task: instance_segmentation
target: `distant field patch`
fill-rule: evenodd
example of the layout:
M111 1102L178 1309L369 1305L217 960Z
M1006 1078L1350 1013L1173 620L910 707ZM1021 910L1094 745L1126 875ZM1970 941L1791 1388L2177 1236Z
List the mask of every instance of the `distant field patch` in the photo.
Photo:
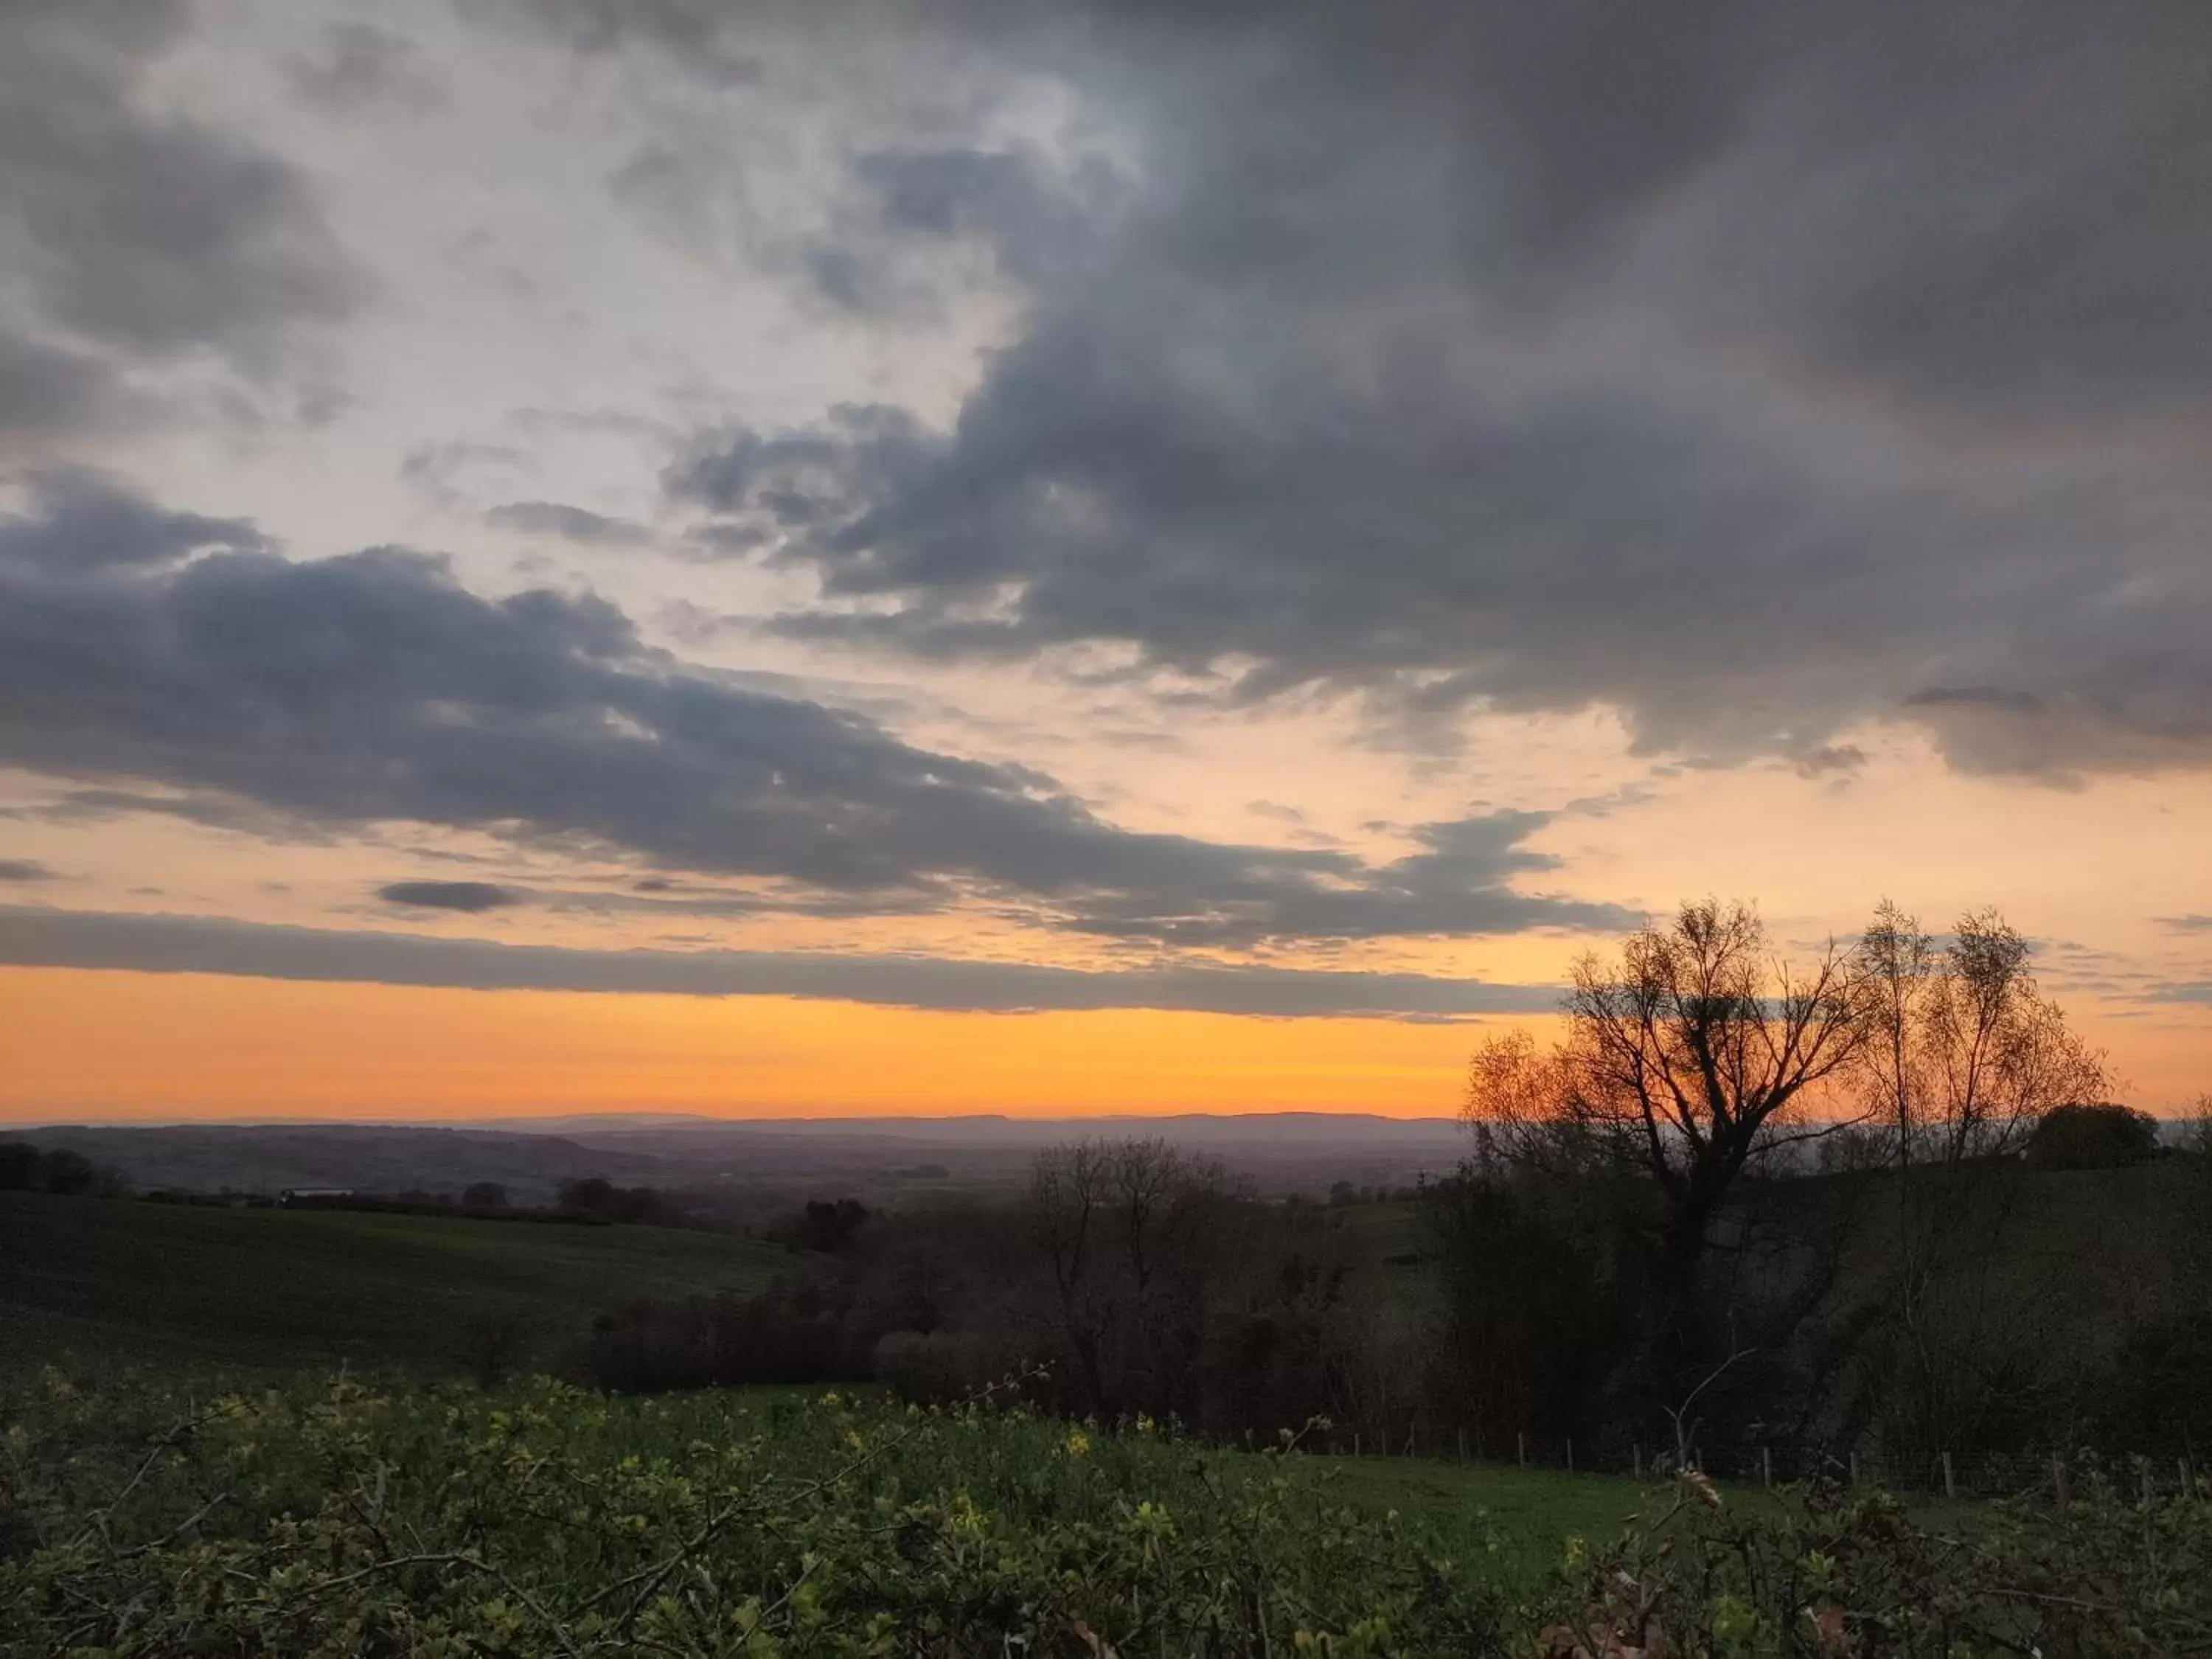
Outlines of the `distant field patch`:
M787 1258L774 1247L725 1235L640 1226L594 1227L425 1216L173 1206L130 1200L0 1192L0 1369L23 1370L67 1353L81 1364L204 1364L261 1370L328 1364L434 1376L467 1365L472 1330L483 1316L516 1314L549 1332L580 1328L594 1314L630 1299L759 1288Z

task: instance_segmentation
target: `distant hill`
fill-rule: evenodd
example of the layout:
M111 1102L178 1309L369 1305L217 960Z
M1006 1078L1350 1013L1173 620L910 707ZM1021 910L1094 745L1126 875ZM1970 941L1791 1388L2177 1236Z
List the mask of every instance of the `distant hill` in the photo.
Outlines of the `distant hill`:
M1450 1170L1468 1151L1464 1128L1455 1118L1396 1119L1371 1115L1286 1112L1241 1115L1102 1115L1046 1119L994 1115L746 1120L599 1117L538 1122L584 1145L653 1155L671 1162L739 1165L754 1171L850 1166L855 1160L939 1162L971 1180L1020 1172L1038 1149L1090 1137L1157 1136L1191 1152L1214 1157L1267 1191L1320 1193L1340 1179L1359 1185L1396 1186Z
M597 1175L635 1185L677 1174L649 1152L586 1145L553 1135L443 1127L329 1124L132 1127L61 1125L18 1130L0 1127L0 1141L23 1139L45 1149L68 1147L118 1173L135 1188L276 1194L287 1188L348 1188L364 1192L456 1191L478 1182L499 1182L515 1203L542 1202L563 1182Z
M367 1192L454 1191L479 1180L501 1182L515 1202L542 1201L562 1182L591 1175L664 1188L740 1181L794 1194L878 1193L887 1176L906 1168L941 1166L956 1188L998 1187L1022 1178L1038 1149L1086 1137L1157 1136L1218 1159L1266 1192L1324 1192L1337 1181L1391 1188L1449 1170L1467 1151L1462 1127L1453 1119L1395 1119L1370 1115L1290 1112L1246 1115L1103 1115L1042 1120L994 1115L739 1120L662 1114L604 1114L432 1125L304 1123L173 1126L53 1126L0 1132L46 1148L66 1146L122 1174L134 1187L276 1192L288 1187L347 1187Z

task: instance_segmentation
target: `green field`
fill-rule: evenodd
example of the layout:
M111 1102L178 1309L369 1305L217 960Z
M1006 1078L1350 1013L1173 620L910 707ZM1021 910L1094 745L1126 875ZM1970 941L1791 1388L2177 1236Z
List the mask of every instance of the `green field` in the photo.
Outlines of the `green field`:
M197 1364L265 1370L327 1365L428 1376L466 1366L472 1330L483 1315L520 1314L549 1333L579 1328L593 1315L629 1299L759 1287L786 1258L775 1247L718 1234L639 1226L595 1227L426 1216L174 1206L119 1200L0 1192L0 1370L20 1370L65 1355L80 1366Z
M1405 1522L1456 1556L1484 1556L1509 1581L1526 1581L1560 1564L1567 1540L1578 1537L1595 1550L1615 1540L1632 1519L1655 1504L1662 1508L1668 1496L1627 1477L1571 1474L1485 1462L1462 1464L1420 1458L1316 1458L1297 1460L1316 1489L1334 1502L1368 1512L1395 1510Z

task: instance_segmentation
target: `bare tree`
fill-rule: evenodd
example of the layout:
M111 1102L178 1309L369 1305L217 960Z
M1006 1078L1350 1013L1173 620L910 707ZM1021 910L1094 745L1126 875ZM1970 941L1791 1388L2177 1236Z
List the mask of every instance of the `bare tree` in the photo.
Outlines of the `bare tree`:
M2109 1082L2101 1059L2068 1028L2060 1008L2035 985L2027 940L1992 910L1970 913L1940 942L1900 908L1885 900L1860 941L1854 959L1864 1040L1858 1049L1858 1084L1869 1114L1883 1125L1884 1151L1893 1169L1896 1227L1892 1272L1877 1303L1893 1339L1881 1391L1895 1430L1926 1457L1956 1446L1966 1417L2002 1404L2005 1391L2020 1388L2014 1356L2024 1345L2008 1340L2002 1329L2033 1314L1990 1272L2018 1190L2014 1163L2040 1121L2055 1108L2100 1099Z
M1763 926L1750 906L1708 901L1685 905L1671 925L1632 935L1616 962L1585 956L1562 1006L1569 1032L1547 1054L1523 1034L1494 1039L1474 1055L1464 1112L1485 1150L1521 1164L1629 1173L1647 1180L1662 1200L1653 1228L1656 1268L1671 1306L1687 1297L1706 1255L1724 1200L1747 1164L1791 1140L1822 1134L1836 1127L1800 1111L1852 1061L1863 1039L1850 957L1832 945L1808 969L1774 958Z
M1161 1139L1085 1140L1040 1152L1033 1163L1028 1201L1030 1228L1049 1268L1058 1330L1079 1368L1092 1409L1109 1416L1139 1402L1157 1411L1171 1407L1203 1330L1199 1311L1206 1260L1217 1234L1227 1182L1218 1164L1184 1154Z
M2183 1115L2179 1139L2180 1149L2203 1158L2212 1158L2212 1091L2199 1094Z
M2030 949L2025 939L1993 911L1972 912L1959 921L1948 943L1939 945L1914 917L1885 900L1858 945L1855 963L1868 1039L1860 1048L1869 1106L1885 1120L1892 1137L1892 1153L1903 1170L1931 1164L1948 1170L2021 1151L2042 1116L2057 1106L2095 1101L2109 1085L2103 1062L2069 1029L2057 1004L2041 994L2029 969Z

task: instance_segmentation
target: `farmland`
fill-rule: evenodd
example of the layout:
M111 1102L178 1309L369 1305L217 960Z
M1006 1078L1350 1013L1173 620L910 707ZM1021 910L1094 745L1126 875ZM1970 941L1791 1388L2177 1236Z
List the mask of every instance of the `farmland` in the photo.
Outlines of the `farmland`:
M454 1217L169 1205L112 1199L0 1192L0 1316L9 1333L0 1346L0 1370L70 1356L78 1365L197 1365L262 1370L337 1365L427 1376L465 1367L474 1327L485 1316L515 1316L549 1334L581 1326L592 1314L628 1299L757 1288L785 1258L771 1247L726 1235L684 1230L492 1222Z

